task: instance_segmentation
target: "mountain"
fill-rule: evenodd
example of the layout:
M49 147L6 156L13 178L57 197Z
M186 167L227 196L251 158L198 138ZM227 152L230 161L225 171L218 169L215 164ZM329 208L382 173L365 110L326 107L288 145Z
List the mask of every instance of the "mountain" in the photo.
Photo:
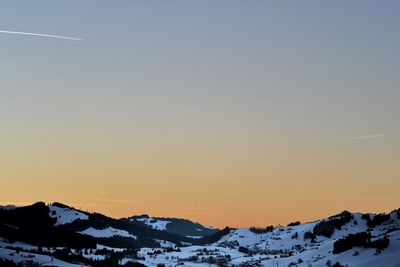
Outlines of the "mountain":
M137 225L148 227L154 229L168 232L172 234L175 234L192 238L200 238L214 234L220 230L212 227L207 227L195 222L186 219L170 218L154 217L150 217L147 215L141 215L137 216L134 216L120 220L127 222Z
M114 219L98 213L89 213L60 203L46 204L41 201L32 205L23 207L5 206L0 208L0 266L174 266L178 265L193 266L312 266L386 266L391 267L400 266L400 209L386 214L367 214L344 212L325 219L307 223L296 222L285 226L269 226L264 228L214 229L183 219L150 217L146 215L136 216L123 219Z

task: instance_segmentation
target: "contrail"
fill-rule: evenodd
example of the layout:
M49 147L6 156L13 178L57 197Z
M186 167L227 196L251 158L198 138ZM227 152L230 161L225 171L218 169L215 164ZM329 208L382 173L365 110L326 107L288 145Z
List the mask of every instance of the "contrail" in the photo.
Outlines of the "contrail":
M372 138L384 136L385 134L381 133L383 134L379 134L369 135L361 136L346 138L342 139L332 140L330 141L343 141L356 140L363 139Z
M0 30L0 33L9 34L25 35L32 36L43 37L54 38L72 40L81 41L82 39L80 38L70 37L54 35L39 33L26 32L12 31L8 31Z
M317 142L312 143L300 144L295 145L291 146L292 148L297 147L305 146L309 146L321 144L325 144L343 142L355 140L361 140L365 139L381 137L385 135L386 134L382 133L380 134L367 135L361 136L351 137L339 139L334 139Z

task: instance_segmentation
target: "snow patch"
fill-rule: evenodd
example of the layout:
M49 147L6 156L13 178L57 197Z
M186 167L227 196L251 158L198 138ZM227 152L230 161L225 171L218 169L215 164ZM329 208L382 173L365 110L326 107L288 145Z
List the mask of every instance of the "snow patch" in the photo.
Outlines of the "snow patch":
M117 229L110 227L108 227L104 229L98 229L91 227L90 227L85 230L78 233L87 235L99 238L106 238L114 236L117 236L128 237L136 239L136 236L135 236L124 230Z
M75 210L68 208L62 208L51 205L49 205L50 213L50 217L58 219L57 220L56 225L62 225L74 222L74 221L79 219L82 220L88 220L89 216L85 214Z
M170 222L171 221L155 219L151 218L140 218L135 220L138 221L142 222L153 229L165 231L163 230L167 230L167 226Z

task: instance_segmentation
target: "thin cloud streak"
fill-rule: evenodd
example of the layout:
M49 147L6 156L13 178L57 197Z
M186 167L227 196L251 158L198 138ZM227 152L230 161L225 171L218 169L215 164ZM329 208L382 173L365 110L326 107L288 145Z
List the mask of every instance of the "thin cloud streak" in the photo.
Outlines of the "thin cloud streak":
M368 139L381 137L386 135L383 133L379 134L377 134L360 136L345 138L338 139L334 139L317 142L311 143L299 144L291 146L291 148L293 148L305 146L310 146L322 144L337 143L350 141Z
M0 33L7 34L23 35L40 37L55 38L62 39L80 41L84 39L74 37L70 37L64 36L54 35L39 33L26 32L12 31L0 30Z

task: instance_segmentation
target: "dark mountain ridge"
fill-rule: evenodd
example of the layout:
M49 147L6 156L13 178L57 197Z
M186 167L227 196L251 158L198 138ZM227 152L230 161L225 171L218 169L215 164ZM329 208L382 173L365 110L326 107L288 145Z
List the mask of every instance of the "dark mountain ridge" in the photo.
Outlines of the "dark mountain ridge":
M74 248L84 248L82 247L94 248L98 244L109 246L116 246L121 248L159 247L159 240L170 242L176 245L189 244L196 244L201 245L207 243L210 236L219 230L212 231L210 235L203 235L202 238L192 238L167 231L158 230L141 224L133 223L126 219L116 219L97 213L91 213L79 210L61 203L56 202L48 206L43 202L39 202L29 206L21 207L16 207L12 209L0 209L0 236L8 239L15 240L41 246L64 246ZM57 225L57 219L53 217L49 206L80 213L86 215L87 219L77 219L65 224ZM90 228L101 230L110 228L125 231L133 236L131 237L122 236L100 237L96 237L80 233ZM184 220L176 219L177 224ZM192 224L187 219L185 223ZM194 225L202 227L199 223Z

